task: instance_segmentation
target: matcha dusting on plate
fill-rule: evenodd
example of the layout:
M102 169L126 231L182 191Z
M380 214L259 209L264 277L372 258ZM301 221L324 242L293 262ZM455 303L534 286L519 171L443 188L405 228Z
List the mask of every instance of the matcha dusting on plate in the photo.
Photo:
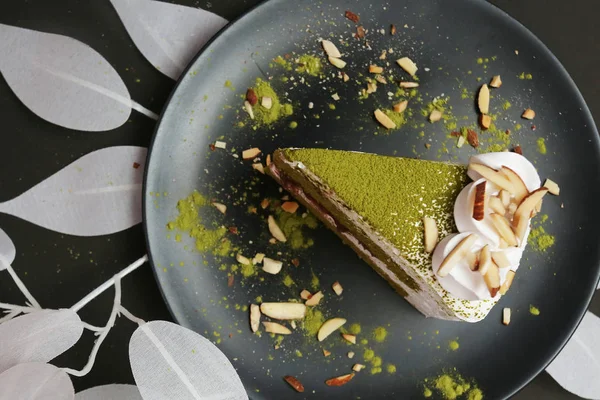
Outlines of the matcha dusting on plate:
M425 382L428 386L424 386L423 396L426 398L432 397L435 390L441 399L450 400L460 399L471 400L482 400L484 397L483 393L472 380L467 380L455 370L445 372L445 373L433 379L426 379Z
M257 98L257 103L252 108L254 116L254 124L256 127L265 126L272 126L273 124L281 119L293 114L293 106L289 103L282 103L278 95L268 82L265 81L258 77L253 88ZM271 105L269 109L262 105L262 99L266 97L271 99Z

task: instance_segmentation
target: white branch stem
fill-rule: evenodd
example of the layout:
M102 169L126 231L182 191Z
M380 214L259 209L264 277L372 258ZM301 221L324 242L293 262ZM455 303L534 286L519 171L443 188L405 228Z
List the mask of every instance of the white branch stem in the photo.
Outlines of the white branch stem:
M83 326L84 328L94 332L101 332L105 330L107 328L103 327L98 327L82 321Z
M121 305L120 304L118 312L127 318L131 321L141 326L142 325L146 323L145 321L137 317L136 317Z
M30 313L38 310L34 308L26 306L22 306L5 303L0 302L0 309L15 311L17 310L24 313Z
M10 264L5 265L6 269L12 278L16 285L31 304L36 308L40 309L42 308L36 300L31 294L24 284L20 279Z
M91 301L113 285L118 280L122 278L138 268L142 265L148 260L148 256L145 255L118 273L110 279L105 282L100 286L91 292L77 303L71 307L71 310L77 312Z
M22 312L19 310L12 310L4 316L5 317L0 318L0 323L2 323L10 320L19 315Z

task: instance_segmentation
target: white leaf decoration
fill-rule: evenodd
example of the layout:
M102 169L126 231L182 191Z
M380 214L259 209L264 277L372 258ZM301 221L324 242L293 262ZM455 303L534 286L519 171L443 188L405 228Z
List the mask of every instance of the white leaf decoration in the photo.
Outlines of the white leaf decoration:
M587 399L600 399L600 337L598 334L600 331L600 318L588 311L574 334L567 344L546 370L561 386L570 392Z
M213 13L200 9L151 0L110 0L135 44L148 61L161 72L173 79L177 80L185 68L206 42L225 25L228 21Z
M6 371L0 374L0 400L74 400L74 389L71 381L67 374L53 365L41 363L26 363L17 365Z
M60 310L43 310L24 315L13 319L0 325L0 373L20 363L35 362L48 362L73 346L81 337L83 330L83 325L78 315L70 309Z
M75 395L75 400L144 400L140 394L138 389L135 385L121 384L108 384L110 385L97 386L80 392Z
M239 400L248 398L240 379L226 356L208 340L196 333L173 323L162 321L153 321L139 327L133 334L129 346L130 363L136 383L144 400L166 400L170 399L187 400L209 399L214 400Z
M45 120L67 128L85 131L107 131L118 127L127 121L133 108L153 118L155 114L132 101L124 83L112 66L95 50L79 41L65 36L41 32L0 24L0 71L15 94L30 110Z
M142 147L130 146L119 146L106 148L89 153L40 183L28 191L14 199L0 204L0 212L13 215L48 229L62 233L80 236L93 236L109 234L124 230L141 222L141 200L143 175L147 149Z
M10 265L14 262L16 255L16 249L13 242L7 234L0 228L0 271L6 269L8 265Z

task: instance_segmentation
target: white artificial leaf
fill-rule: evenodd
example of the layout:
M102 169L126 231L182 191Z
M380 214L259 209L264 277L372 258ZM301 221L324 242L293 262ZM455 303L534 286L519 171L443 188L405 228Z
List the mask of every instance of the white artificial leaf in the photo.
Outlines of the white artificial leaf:
M132 107L154 119L155 114L132 101L125 85L118 73L100 54L90 47L72 38L60 35L46 33L0 24L0 71L15 94L30 110L45 120L67 128L84 131L106 131L119 127L128 120Z
M177 80L181 73L206 42L223 27L227 24L227 20L213 13L201 9L183 6L160 1L148 0L110 0L135 44L144 56L161 72L173 79Z
M60 310L42 310L20 316L0 325L0 373L20 363L35 362L48 362L73 346L81 337L83 330L83 325L78 315L70 309Z
M13 242L7 234L0 228L0 271L4 270L7 266L12 264L16 256L16 249Z
M60 369L50 364L38 363L24 363L15 366L8 370L0 374L0 399L5 400L74 400L74 389L71 381L68 375Z
M108 385L98 386L79 392L75 396L75 400L144 400L140 394L138 389L135 385L121 384L110 384Z
M546 370L562 387L578 396L588 399L600 399L600 318L588 311L574 334L567 344Z
M13 215L48 229L62 233L80 236L94 236L114 233L124 230L141 222L141 201L144 166L147 152L147 148L132 146L117 146L94 151L77 160L16 198L4 203L0 203L0 212Z
M208 340L196 333L173 323L162 321L152 321L137 328L130 339L129 352L132 371L137 385L144 400L197 400L201 399L220 400L228 400L249 399L239 377L226 356Z

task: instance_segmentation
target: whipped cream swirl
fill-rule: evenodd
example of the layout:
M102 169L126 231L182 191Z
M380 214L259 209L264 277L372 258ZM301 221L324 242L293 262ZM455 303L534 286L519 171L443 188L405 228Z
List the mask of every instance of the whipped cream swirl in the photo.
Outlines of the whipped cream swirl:
M459 262L450 272L447 276L441 277L436 274L444 259L465 237L474 232L478 238L472 249L473 253L478 253L485 245L489 245L490 251L495 252L503 251L510 263L510 268L500 268L501 285L505 282L509 270L517 271L530 231L528 226L524 239L518 247L500 248L500 236L494 226L489 215L492 211L487 206L483 220L479 221L472 218L475 196L475 186L486 180L478 173L469 168L468 175L473 181L462 190L456 200L454 210L454 217L459 233L449 235L438 244L433 254L432 265L437 278L443 288L455 297L471 301L492 299L488 288L481 273L470 269L466 259ZM529 192L539 189L541 182L539 176L534 166L524 156L511 152L499 152L478 155L471 157L470 163L481 164L497 170L504 166L513 170L523 181ZM500 189L488 180L486 186L486 196L498 195ZM499 298L501 294L497 294L494 299Z

